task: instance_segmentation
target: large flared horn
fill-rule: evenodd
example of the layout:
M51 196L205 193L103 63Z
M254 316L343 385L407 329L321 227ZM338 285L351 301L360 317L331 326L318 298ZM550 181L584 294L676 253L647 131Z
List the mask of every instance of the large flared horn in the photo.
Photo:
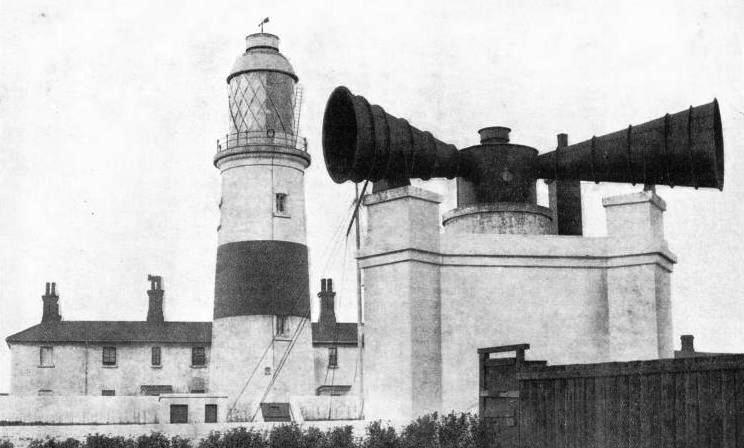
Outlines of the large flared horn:
M430 133L411 126L406 120L392 116L379 106L369 104L364 97L353 95L346 87L340 86L333 91L327 103L323 120L322 140L324 157L328 173L337 184L350 180L354 182L389 180L398 181L413 178L429 179L433 177L453 178L463 174L456 146L439 141Z
M537 167L537 178L607 182L637 183L724 189L724 155L721 119L717 99L710 103L665 116L651 121L565 147L539 156Z

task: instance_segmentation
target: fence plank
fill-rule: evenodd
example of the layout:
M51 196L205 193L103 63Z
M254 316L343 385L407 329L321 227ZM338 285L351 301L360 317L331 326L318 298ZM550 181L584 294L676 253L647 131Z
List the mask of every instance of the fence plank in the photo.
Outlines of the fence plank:
M721 374L721 389L722 387L721 397L723 401L722 448L736 448L736 395L735 372L730 370L723 370Z

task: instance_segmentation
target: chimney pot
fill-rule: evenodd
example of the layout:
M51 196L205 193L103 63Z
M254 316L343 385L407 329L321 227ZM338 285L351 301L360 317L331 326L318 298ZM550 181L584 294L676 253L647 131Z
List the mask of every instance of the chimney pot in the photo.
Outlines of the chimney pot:
M694 336L692 335L682 335L681 338L681 351L686 352L695 352L694 347Z
M332 279L328 278L329 279L321 279L321 292L317 294L320 299L320 311L319 322L322 324L335 325L336 321L335 312L335 305L334 303L335 293L333 292Z
M56 293L56 283L46 282L45 289L45 295L42 296L43 306L42 323L49 322L57 322L61 321L61 316L59 312L59 299Z
M147 291L148 299L148 307L147 322L151 322L160 323L164 322L163 303L164 291L162 288L162 277L158 276L148 275L148 281L150 281L150 290Z

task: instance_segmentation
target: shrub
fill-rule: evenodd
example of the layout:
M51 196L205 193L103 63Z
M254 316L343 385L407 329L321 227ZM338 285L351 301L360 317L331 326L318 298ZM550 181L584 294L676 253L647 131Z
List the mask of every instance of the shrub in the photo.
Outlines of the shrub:
M243 427L239 427L226 432L218 439L218 448L266 448L268 445L263 434L263 433L253 430L247 430Z
M328 448L355 448L356 446L353 434L353 428L350 426L345 426L343 427L336 427L328 430L327 435L327 444Z
M374 421L368 425L366 437L362 445L363 448L398 448L399 444L398 435L393 427L383 427L380 421Z
M325 433L314 427L309 427L303 432L303 436L302 443L303 448L324 448L328 446L328 442Z
M138 437L135 442L136 448L170 448L170 443L169 439L162 434L163 433L154 432L148 435L143 435Z
M86 439L84 444L84 448L136 448L136 440L131 438L125 438L121 436L109 436L96 433L96 434L86 436Z
M273 448L303 448L303 431L295 424L288 425L282 425L273 427L269 435L269 440L268 447Z
M170 439L170 448L192 448L192 444L190 440L179 436L175 436Z
M8 440L0 440L0 448L14 448L14 444Z
M416 419L416 421L410 424L403 429L400 438L400 448L437 448L438 436L438 415L435 411L435 413L422 416Z
M72 438L68 438L62 441L52 438L47 437L46 439L35 439L30 442L28 446L30 448L80 448L82 444L77 440ZM12 448L12 444L9 445Z

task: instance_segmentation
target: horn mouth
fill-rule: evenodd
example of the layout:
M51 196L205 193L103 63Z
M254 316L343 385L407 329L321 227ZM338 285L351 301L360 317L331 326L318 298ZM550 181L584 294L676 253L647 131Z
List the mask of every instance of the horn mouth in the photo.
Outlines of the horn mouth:
M333 91L327 102L323 118L322 137L323 154L327 170L333 181L340 184L350 179L353 168L357 144L357 121L352 94L346 87L340 86Z
M715 157L715 175L719 190L723 191L724 181L724 146L723 139L722 124L719 107L717 99L714 99L713 103L714 127L714 143L715 147L714 151Z

